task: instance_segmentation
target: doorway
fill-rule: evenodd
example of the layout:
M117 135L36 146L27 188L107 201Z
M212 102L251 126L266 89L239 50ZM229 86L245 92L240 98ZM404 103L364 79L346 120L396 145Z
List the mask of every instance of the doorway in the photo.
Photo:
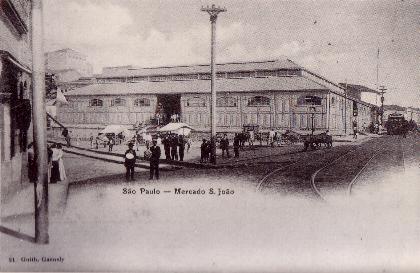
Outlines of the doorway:
M171 120L171 116L174 114L178 114L179 118L181 114L181 95L175 94L177 95L171 95L165 94L163 95L158 95L157 98L158 108L158 112L161 114L163 123L166 124L170 122Z

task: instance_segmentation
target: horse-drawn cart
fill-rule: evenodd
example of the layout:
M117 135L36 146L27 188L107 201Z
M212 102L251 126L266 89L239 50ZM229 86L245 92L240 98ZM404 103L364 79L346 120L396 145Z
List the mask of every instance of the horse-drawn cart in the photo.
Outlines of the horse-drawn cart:
M304 144L304 148L305 152L309 147L312 151L313 150L322 146L320 145L325 145L325 147L330 148L332 147L332 136L324 132L324 133L317 134L301 135L301 140Z

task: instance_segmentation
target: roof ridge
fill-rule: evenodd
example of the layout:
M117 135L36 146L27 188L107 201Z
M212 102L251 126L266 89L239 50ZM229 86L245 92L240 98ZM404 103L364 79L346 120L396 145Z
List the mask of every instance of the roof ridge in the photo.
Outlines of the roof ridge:
M216 63L217 66L222 65L243 64L255 64L270 63L274 63L280 61L288 61L300 67L300 66L295 63L289 59L267 59L269 60L251 61L244 61L228 62ZM130 70L154 69L171 68L191 67L195 67L210 66L210 63L206 64L201 63L201 64L196 63L198 64L173 65L167 66L160 66L140 67L135 67L135 66ZM124 66L118 66L102 67L105 68L123 68L128 67L133 65L126 65Z

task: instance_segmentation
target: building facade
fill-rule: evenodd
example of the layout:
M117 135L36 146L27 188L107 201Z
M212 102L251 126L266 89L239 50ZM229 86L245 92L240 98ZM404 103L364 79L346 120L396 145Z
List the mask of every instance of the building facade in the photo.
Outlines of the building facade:
M31 20L30 14L31 8L31 1L27 0L2 0L0 6L0 158L1 200L3 201L12 196L15 191L16 193L27 179L27 143L32 139L31 118L31 100L32 96L31 87L31 53L30 38Z
M54 73L59 74L68 74L69 70L73 70L80 74L83 77L88 77L92 76L93 72L93 68L91 64L87 60L87 56L79 52L69 48L58 50L57 51L49 52L45 54L45 59L46 69ZM61 76L65 79L66 75Z
M389 114L400 114L404 115L405 119L408 121L414 121L418 126L420 123L420 110L419 108L411 107L404 107L397 105L384 105L384 112L383 119L385 123L388 119Z
M243 125L258 124L263 129L290 129L306 132L311 131L313 117L315 130L329 130L335 134L349 134L355 119L361 128L363 123L367 127L373 119L373 110L374 106L346 95L342 87L301 67L289 60L275 60L273 61L218 64L216 85L217 95L217 130L221 132L237 132L242 130ZM156 119L158 113L163 120L168 120L172 114L179 114L182 121L194 127L196 131L208 132L210 128L210 65L145 68L124 67L104 69L104 73L96 78L97 83L67 92L66 95L69 105L60 107L57 113L57 118L73 131L73 135L86 136L96 132L110 124L134 125L141 123L146 124ZM309 95L319 98L315 104L307 101Z

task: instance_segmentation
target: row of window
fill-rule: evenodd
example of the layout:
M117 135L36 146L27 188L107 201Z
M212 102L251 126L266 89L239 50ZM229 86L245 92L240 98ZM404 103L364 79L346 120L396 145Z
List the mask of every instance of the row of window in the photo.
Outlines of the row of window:
M146 98L138 98L134 100L134 106L137 107L141 107L150 106L150 99ZM125 106L128 104L127 103L126 99L120 98L115 98L113 99L112 99L110 104L112 108L113 107L121 106ZM101 99L93 99L89 100L89 106L92 107L100 107L104 106L104 101Z
M247 106L253 107L254 106L269 106L271 102L270 98L263 96L255 96L248 99ZM222 97L217 99L217 103L216 103L218 107L237 107L238 105L237 98L233 97ZM205 98L199 97L195 97L185 101L185 107L206 107L206 102ZM312 105L321 105L322 98L319 97L315 97L319 99L314 101L316 103L308 102L307 96L300 96L297 100L297 106ZM150 106L150 99L146 98L138 98L134 100L134 107L141 107ZM128 105L126 99L120 98L115 98L111 100L111 107L124 106ZM89 101L89 107L100 107L104 106L104 100L94 98ZM286 107L282 105L282 109Z

